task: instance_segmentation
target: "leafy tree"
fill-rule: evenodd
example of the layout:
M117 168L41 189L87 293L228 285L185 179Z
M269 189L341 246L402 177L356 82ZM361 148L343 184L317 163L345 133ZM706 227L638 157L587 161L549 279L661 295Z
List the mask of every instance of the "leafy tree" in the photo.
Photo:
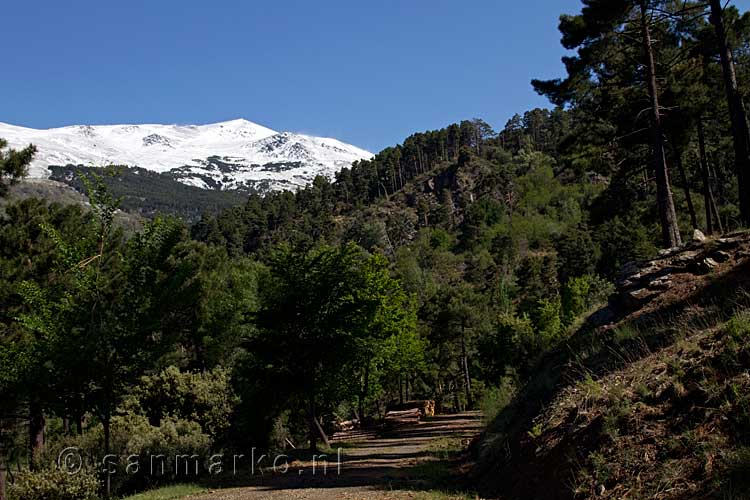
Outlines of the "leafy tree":
M43 443L43 434L45 423L44 412L58 408L51 403L57 395L53 377L48 365L50 353L44 338L23 327L17 318L27 311L21 292L23 282L31 281L40 287L63 280L65 276L58 272L55 263L59 255L55 241L44 228L55 226L68 237L77 241L84 241L93 226L92 217L77 206L50 205L41 200L31 199L10 203L4 207L4 213L0 218L0 321L0 357L3 361L0 365L0 392L5 395L0 406L0 420L4 415L28 412L29 417L28 434L30 464L35 465ZM1 447L0 453L4 453L8 447Z
M318 435L326 439L319 420L319 408L329 406L344 394L357 389L352 380L357 367L351 361L367 360L371 356L370 347L375 340L388 338L413 328L408 298L388 273L385 258L376 255L368 256L357 246L351 244L339 247L323 247L306 251L282 247L270 258L270 278L262 289L262 306L254 318L261 332L252 339L248 347L259 366L272 373L278 392L289 401L306 405L309 428L310 448L316 450Z
M143 374L154 368L154 364L174 342L181 331L180 326L191 305L181 301L190 294L183 293L188 277L164 268L175 245L184 237L184 227L175 221L157 219L136 235L117 253L120 238L112 225L116 204L99 177L91 181L90 198L97 222L95 232L81 241L70 241L55 228L47 226L46 231L58 247L57 266L68 278L52 286L42 287L31 281L24 282L22 294L30 310L22 316L24 326L42 338L61 397L78 401L86 408L92 409L104 425L104 455L109 454L111 421L119 403ZM106 493L110 493L108 479Z

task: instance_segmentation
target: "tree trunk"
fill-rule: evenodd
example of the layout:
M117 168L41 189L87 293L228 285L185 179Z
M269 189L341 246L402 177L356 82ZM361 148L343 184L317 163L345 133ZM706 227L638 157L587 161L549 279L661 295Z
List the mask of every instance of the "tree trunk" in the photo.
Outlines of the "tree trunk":
M359 403L358 407L359 413L360 425L362 425L365 417L365 413L364 404L366 398L369 391L369 383L370 361L368 360L365 364L364 370L363 383L360 393L359 398Z
M673 141L673 149L675 165L677 166L681 181L682 182L692 226L693 229L699 229L696 213L691 194L687 175L680 151L677 147L676 141Z
M104 454L108 461L108 455L110 455L111 449L111 416L108 411L103 417L102 422L104 438ZM111 498L111 474L106 473L105 490L105 498Z
M42 408L38 401L32 400L29 407L29 463L32 470L36 469L37 463L44 445L45 419Z
M647 0L641 0L642 43L645 54L645 62L648 91L651 103L651 133L652 151L657 189L657 200L664 245L671 248L682 245L670 184L663 142L658 95L658 90L656 81L654 57L650 31L646 12L647 8Z
M719 234L724 234L724 230L722 221L718 209L714 195L713 194L713 190L709 191L710 197L711 207L713 211L715 221L719 231Z
M743 101L738 89L732 53L728 45L725 27L723 21L723 12L721 0L710 0L710 22L714 25L717 41L719 45L719 51L731 123L735 157L735 164L738 186L741 219L745 225L750 225L750 168L750 127L748 126L747 115Z
M453 391L454 407L454 411L459 412L461 411L461 407L459 395L459 388L454 375L453 380Z
M310 453L318 453L318 445L319 427L317 410L315 407L315 398L311 394L310 399L310 405L308 418L310 427L309 431L310 433Z
M398 375L399 395L399 404L403 404L404 402L403 386L402 379L402 374L400 371Z
M330 448L330 444L329 439L327 435L322 426L322 419L316 418L315 422L319 437L320 437L324 444L327 448Z
M6 478L5 473L6 471L5 466L5 462L4 457L0 453L0 500L6 500Z
M710 177L705 147L705 138L702 120L699 116L697 128L698 132L699 159L701 170L701 174L703 186L703 193L705 209L706 225L706 231L708 235L713 234L712 207L712 196L710 182Z
M461 354L462 368L467 405L468 409L473 407L471 384L471 381L468 366L468 359L465 338L465 325L462 321L461 330Z

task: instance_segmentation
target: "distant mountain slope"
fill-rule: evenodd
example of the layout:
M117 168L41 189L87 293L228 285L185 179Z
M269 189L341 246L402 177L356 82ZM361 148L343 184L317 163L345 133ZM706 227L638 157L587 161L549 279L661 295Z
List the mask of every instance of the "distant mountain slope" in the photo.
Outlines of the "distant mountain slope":
M17 184L11 186L8 197L0 198L0 216L4 211L6 205L30 198L42 199L49 203L70 204L79 204L86 207L90 206L87 197L68 184L50 179L25 179ZM144 220L136 211L128 211L118 210L115 216L116 224L129 234L142 228ZM168 212L177 215L184 215L176 210ZM226 193L215 193L221 195Z
M204 125L162 125L158 124L89 126L79 125L43 130L20 127L0 122L0 137L7 139L11 147L22 147L31 143L37 146L38 152L29 172L31 178L46 178L51 175L48 167L69 165L102 166L114 164L138 167L164 174L184 184L207 189L264 191L296 188L309 184L318 174L332 178L336 172L355 161L372 157L372 153L331 138L324 138L286 132L278 132L243 119Z
M58 181L71 187L77 192L85 194L86 190L80 175L103 174L102 179L114 196L121 199L121 208L125 211L143 217L149 218L159 215L175 215L190 223L196 222L204 214L214 214L240 204L246 200L246 193L235 190L222 191L201 189L197 187L180 183L167 175L154 172L137 167L125 167L110 169L100 169L89 167L51 167L52 173L49 182Z

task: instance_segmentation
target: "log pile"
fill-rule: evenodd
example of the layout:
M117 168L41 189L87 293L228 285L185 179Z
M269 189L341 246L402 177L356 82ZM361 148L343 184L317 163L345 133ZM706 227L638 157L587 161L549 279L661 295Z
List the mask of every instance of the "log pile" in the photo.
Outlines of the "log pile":
M431 417L435 415L435 400L415 400L396 405L393 405L388 408L389 411L400 411L418 409L422 418L427 417Z
M420 422L421 411L417 408L411 408L413 409L401 410L396 410L388 411L385 416L385 421L386 425L393 426L412 424L416 424Z
M353 419L354 420L338 421L334 421L334 428L335 432L341 432L350 431L359 428L359 420Z

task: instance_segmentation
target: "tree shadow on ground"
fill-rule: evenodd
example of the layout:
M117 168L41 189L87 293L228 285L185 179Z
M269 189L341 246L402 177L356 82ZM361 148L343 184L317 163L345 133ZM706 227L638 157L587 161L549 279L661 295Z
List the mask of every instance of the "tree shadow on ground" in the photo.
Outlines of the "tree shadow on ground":
M461 414L435 417L415 425L406 426L389 431L386 436L349 444L345 447L329 451L324 460L318 457L315 464L307 460L290 462L280 459L274 471L273 459L263 460L264 468L257 467L252 472L250 460L243 462L244 468L233 471L225 470L223 474L204 480L201 484L209 488L251 487L262 490L312 488L341 488L364 487L383 490L398 489L416 490L453 489L459 484L454 473L460 461L461 440L467 441L479 433L482 423L479 412L468 412Z

